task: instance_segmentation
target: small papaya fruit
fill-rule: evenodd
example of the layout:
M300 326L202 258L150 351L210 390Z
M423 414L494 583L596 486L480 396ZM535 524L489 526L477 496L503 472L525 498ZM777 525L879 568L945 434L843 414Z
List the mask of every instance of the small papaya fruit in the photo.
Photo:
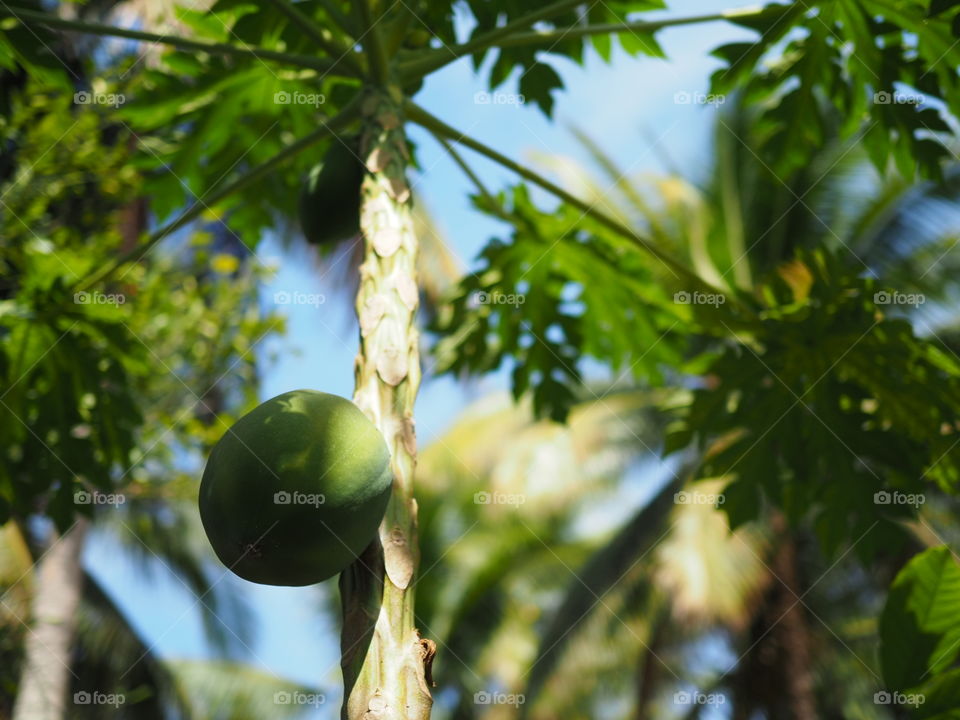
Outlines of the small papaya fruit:
M233 572L246 580L267 585L300 586L321 582L344 570L373 540L386 509L392 486L389 451L380 432L355 404L338 396L311 390L295 390L269 399L238 420L214 446L204 470L199 495L201 523L217 556Z
M425 29L420 28L409 31L404 41L404 45L410 48L420 49L427 46L432 38L432 33Z
M320 163L312 168L302 184L299 199L299 215L301 228L308 243L324 246L332 245L359 233L360 190L365 168L359 157L359 140L354 138L344 140L334 138Z

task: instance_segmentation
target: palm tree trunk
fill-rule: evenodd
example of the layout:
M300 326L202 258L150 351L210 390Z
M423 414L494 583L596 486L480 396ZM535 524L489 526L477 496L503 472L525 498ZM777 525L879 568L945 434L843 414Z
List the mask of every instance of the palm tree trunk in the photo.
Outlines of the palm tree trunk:
M360 349L356 362L355 402L378 426L390 449L394 476L393 493L377 538L353 565L341 574L340 583L343 623L341 646L345 701L341 713L343 720L428 720L432 705L428 681L435 645L420 637L414 625L413 581L419 558L413 481L416 453L413 407L421 376L415 316L419 301L416 267L418 248L410 207L411 195L406 179L408 152L403 131L398 90L372 90L363 105L364 123L362 155L368 170L361 187L361 228L365 246L356 306L360 328Z
M659 606L650 614L652 626L646 643L641 651L638 664L636 680L636 707L634 715L635 720L643 720L655 716L651 708L655 698L659 678L662 674L662 662L659 657L662 647L668 620L667 615Z
M817 712L812 669L812 654L810 644L810 633L802 604L799 600L804 594L798 569L795 539L788 533L784 533L773 562L773 570L785 587L779 593L778 623L774 628L781 654L784 698L793 720L817 720Z
M87 525L87 520L80 518L66 534L56 538L39 563L31 609L31 623L25 642L24 665L12 720L62 720L68 716L67 710L71 676L71 653L74 640L75 622L82 589L82 573L80 557Z

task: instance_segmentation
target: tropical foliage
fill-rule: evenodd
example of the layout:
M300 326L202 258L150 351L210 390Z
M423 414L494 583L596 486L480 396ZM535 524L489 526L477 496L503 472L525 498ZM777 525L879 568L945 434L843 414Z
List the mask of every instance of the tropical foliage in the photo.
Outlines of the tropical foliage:
M393 452L394 495L376 541L342 577L344 717L429 716L433 676L452 692L437 705L457 717L509 714L520 694L527 717L700 714L702 696L730 701L735 717L883 716L890 706L919 718L957 718L960 579L949 512L957 503L960 378L956 311L956 124L960 111L960 4L946 0L816 0L690 16L662 13L664 2L443 2L215 1L158 11L139 3L22 1L0 6L0 198L0 369L5 461L0 467L0 519L4 525L4 702L38 678L30 659L41 649L22 619L44 626L45 586L28 567L48 547L85 525L172 566L195 594L212 592L209 561L190 502L199 456L255 398L258 367L251 349L280 322L259 310L256 294L263 270L250 259L268 230L291 228L303 180L339 144L359 154L359 235L330 250L357 257L357 404L376 420ZM589 49L609 62L615 44L638 65L666 58L657 36L670 27L727 21L753 33L750 40L718 47L710 94L731 101L718 122L707 174L633 183L587 133L580 133L601 174L571 183L516 161L445 122L413 99L429 75L466 56L491 91L509 82L549 119L564 81L555 60L583 63ZM469 270L441 300L431 284L428 347L441 373L478 377L506 367L515 403L469 415L425 454L415 490L414 401L420 381L417 258L429 246L418 241L408 172L419 163L406 131L412 123L428 130L476 185L475 208L503 223ZM154 658L89 575L75 628L46 629L79 651L75 678L141 699L140 716L262 717L254 686L298 690L231 664L171 665ZM663 476L621 514L618 529L589 523L590 501L624 492L637 460L657 456ZM517 174L518 183L490 191L459 151L463 146ZM116 661L141 653L140 675L120 688ZM504 691L514 702L489 704L482 694ZM847 576L824 587L819 581L837 568ZM882 637L879 658L868 647L874 631ZM450 268L439 251L425 265Z

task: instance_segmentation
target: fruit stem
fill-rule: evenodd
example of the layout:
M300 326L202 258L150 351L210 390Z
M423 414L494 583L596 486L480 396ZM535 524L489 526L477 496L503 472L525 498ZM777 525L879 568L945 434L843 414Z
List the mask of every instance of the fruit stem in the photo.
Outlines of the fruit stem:
M364 128L360 153L368 170L361 184L360 225L365 247L356 306L360 329L360 348L356 361L354 402L368 415L382 433L391 452L393 491L378 537L340 577L343 625L341 646L345 696L341 716L345 720L389 718L397 720L427 720L433 705L427 679L433 644L420 638L414 626L414 596L413 581L419 559L416 526L417 507L413 495L413 472L417 458L413 408L420 381L419 338L414 319L419 302L416 268L418 249L411 210L411 192L405 176L409 153L404 136L399 88L371 88L363 101Z

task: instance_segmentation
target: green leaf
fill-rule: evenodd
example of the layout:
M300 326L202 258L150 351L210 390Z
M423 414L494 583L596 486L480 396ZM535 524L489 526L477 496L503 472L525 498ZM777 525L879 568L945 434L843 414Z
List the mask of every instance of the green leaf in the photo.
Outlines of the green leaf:
M611 35L605 34L597 34L592 37L592 44L597 53L605 62L609 62L611 57L612 43Z
M538 62L524 70L519 82L519 89L526 101L531 100L536 103L547 117L551 117L553 106L553 98L551 93L555 90L563 88L563 83L561 78L551 66L541 62Z
M923 701L912 714L918 720L958 720L960 716L960 668L955 668L937 676L927 683L919 688L915 692L923 697Z
M633 55L643 54L652 57L663 59L667 58L666 54L655 38L654 33L646 33L627 32L619 34L620 44L628 54Z
M604 227L567 204L546 212L534 206L524 185L514 187L507 210L515 215L517 224L509 240L494 238L481 253L479 266L463 278L432 326L443 336L435 349L439 372L486 373L509 360L513 365L513 391L518 396L531 388L536 412L561 420L581 383L580 365L587 355L638 377L660 379L663 368L681 366L679 319L663 288L650 282L649 260L634 246L627 246Z
M960 84L956 72L960 55L946 5L938 4L935 12L928 15L926 3L915 0L840 0L818 6L816 13L805 13L807 5L795 2L754 42L722 46L713 52L728 65L712 75L712 91L722 95L742 88L774 123L769 140L771 167L781 175L801 166L824 128L837 123L845 139L867 130L868 149L879 170L886 171L890 150L898 170L909 178L917 172L936 179L950 151L935 145L919 148L927 129L918 109L917 92L941 100L955 116L960 110ZM906 94L902 87L917 89Z
M903 690L915 687L930 675L939 673L951 665L960 653L960 564L948 546L942 546L927 550L912 559L897 576L892 586L880 620L881 658L885 682L892 690Z
M62 44L58 36L47 28L37 25L25 26L13 17L0 18L0 53L26 68L32 76L46 85L67 91L72 87L71 79L68 75L66 62L57 53L62 49ZM21 5L26 9L36 11L42 9L36 4L25 2ZM14 64L8 61L3 64L10 67ZM15 13L17 8L10 8L11 13Z
M762 497L782 508L794 523L811 517L828 553L854 541L865 556L901 540L895 521L912 516L937 483L948 489L959 468L949 451L956 435L948 429L960 406L960 376L953 367L943 365L937 345L917 337L905 321L878 316L879 292L832 254L818 250L797 258L811 275L807 299L797 303L793 290L778 272L757 290L768 298L764 319L751 330L750 337L730 345L707 372L716 386L694 391L690 406L682 411L685 428L705 452L698 477L732 476L725 508L734 527L759 515Z

